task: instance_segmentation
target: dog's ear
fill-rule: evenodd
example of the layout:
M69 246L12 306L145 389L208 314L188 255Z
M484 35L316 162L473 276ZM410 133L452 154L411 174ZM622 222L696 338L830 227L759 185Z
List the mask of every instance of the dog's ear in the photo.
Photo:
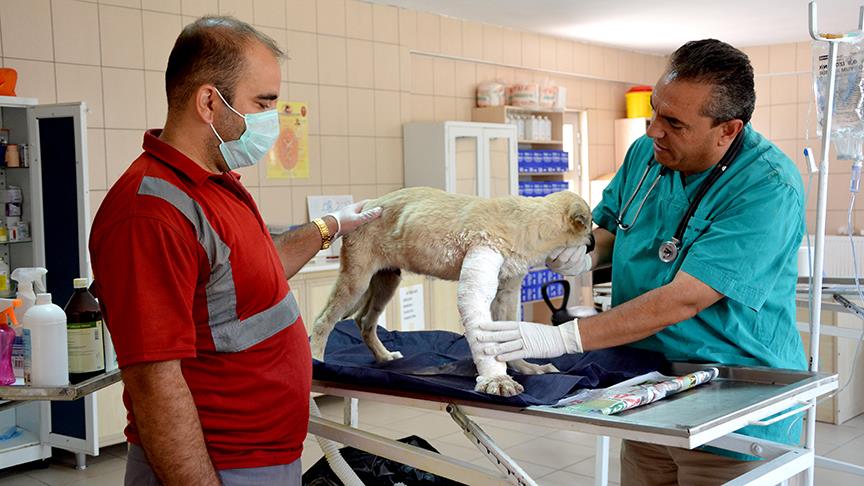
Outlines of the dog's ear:
M590 207L581 199L572 202L570 206L569 215L569 221L575 233L581 233L586 231L590 231L591 225L591 216Z

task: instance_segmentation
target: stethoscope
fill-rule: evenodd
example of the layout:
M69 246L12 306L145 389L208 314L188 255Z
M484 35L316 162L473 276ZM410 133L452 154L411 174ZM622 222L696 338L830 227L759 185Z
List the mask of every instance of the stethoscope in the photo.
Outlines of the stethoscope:
M679 254L681 242L688 223L693 216L701 201L710 188L725 171L740 152L743 142L743 133L739 133L733 141L729 148L721 159L714 167L705 182L700 186L671 239L664 242L659 246L658 257L662 262L669 263L675 260ZM633 193L621 209L616 218L616 222L619 229L626 232L631 229L637 220L647 199L659 181L670 170L665 166L661 168L636 210L635 214L629 224L624 222L624 216L640 191L656 161L652 155Z

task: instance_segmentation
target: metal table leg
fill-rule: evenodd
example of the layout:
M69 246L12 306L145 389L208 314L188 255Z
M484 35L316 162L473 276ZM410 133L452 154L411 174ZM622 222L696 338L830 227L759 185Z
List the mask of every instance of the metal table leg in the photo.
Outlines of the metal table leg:
M446 410L473 444L502 472L506 474L509 481L520 486L537 486L536 482L511 458L497 445L491 437L461 411L457 405L448 404Z
M596 441L594 485L596 486L608 486L608 481L609 457L610 441L609 436L597 436Z
M344 400L343 419L343 423L357 429L359 422L359 400L356 398L345 397Z

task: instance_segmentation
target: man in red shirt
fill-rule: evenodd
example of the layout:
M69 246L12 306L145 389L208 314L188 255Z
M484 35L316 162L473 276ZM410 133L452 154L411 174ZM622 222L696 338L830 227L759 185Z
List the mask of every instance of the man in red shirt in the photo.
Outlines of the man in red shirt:
M363 212L361 202L272 240L253 200L231 170L256 163L273 144L280 131L275 106L281 80L279 61L283 54L273 41L247 24L229 17L204 17L185 27L170 53L166 75L168 114L164 130L150 130L144 135L143 152L111 188L94 221L90 243L96 290L115 344L125 386L124 401L130 418L126 433L130 445L126 475L126 485L300 484L300 456L307 429L311 370L311 359L305 327L286 281L334 238L380 215L380 208Z

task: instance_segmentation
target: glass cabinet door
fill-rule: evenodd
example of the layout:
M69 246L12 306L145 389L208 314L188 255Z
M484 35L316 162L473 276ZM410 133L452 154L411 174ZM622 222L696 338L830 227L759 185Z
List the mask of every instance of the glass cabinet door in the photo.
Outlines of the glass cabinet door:
M488 158L488 197L499 197L517 194L518 178L518 171L515 148L516 144L515 135L509 130L486 129L484 133L484 137Z
M447 190L459 194L486 197L498 197L517 193L518 179L517 168L516 131L514 127L497 128L475 124L466 124L462 126L455 126L448 128L446 136L450 161L447 165Z
M456 134L453 138L453 143L455 154L453 158L454 164L453 170L455 177L455 183L451 189L457 194L470 195L481 195L478 170L480 155L480 139L475 135L464 135Z

